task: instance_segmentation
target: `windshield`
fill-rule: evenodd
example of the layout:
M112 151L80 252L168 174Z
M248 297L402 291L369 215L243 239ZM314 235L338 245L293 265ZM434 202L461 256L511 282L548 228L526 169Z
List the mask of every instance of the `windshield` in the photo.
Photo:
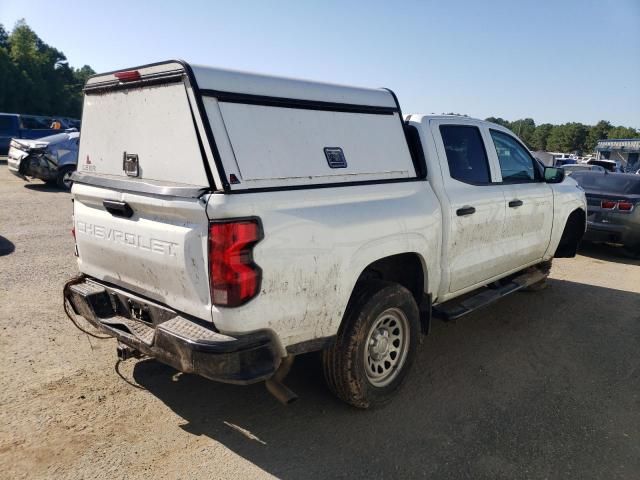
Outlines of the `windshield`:
M572 174L572 178L576 180L581 187L587 191L594 192L613 193L617 193L630 195L635 194L640 194L640 177L632 174L610 174L591 172L576 172Z

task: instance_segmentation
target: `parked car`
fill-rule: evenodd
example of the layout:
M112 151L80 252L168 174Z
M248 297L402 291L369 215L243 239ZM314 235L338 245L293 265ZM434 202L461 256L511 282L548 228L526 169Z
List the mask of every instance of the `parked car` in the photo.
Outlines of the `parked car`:
M566 175L570 175L575 172L582 171L593 171L606 172L605 168L598 165L584 164L576 163L578 164L567 164L562 167L566 174Z
M577 162L575 158L557 158L556 160L555 158L554 166L559 167L563 167L567 165L576 164Z
M79 132L70 132L68 133L60 133L36 140L22 139L15 139L11 141L7 162L9 172L26 180L29 177L37 178L48 183L52 183L63 189L70 189L72 184L72 174L76 169L78 152Z
M616 173L621 171L618 165L615 161L611 160L603 159L591 159L585 164L590 165L595 165L600 166L609 172Z
M585 229L586 202L583 190L559 168L542 168L519 139L502 126L462 116L403 115L392 91L358 88L223 70L171 61L92 77L86 84L78 169L72 190L74 228L80 274L64 286L66 312L77 325L81 316L102 332L118 339L120 359L147 354L180 370L222 382L248 384L266 380L268 389L285 404L296 396L281 383L295 355L321 350L328 388L346 403L363 408L384 404L400 386L416 356L420 333L428 333L432 314L452 320L518 290L542 288L553 257L573 257Z
M54 118L50 117L31 115L4 113L0 113L0 156L8 155L9 145L12 138L27 139L35 139L44 137L48 135L54 134L66 129L79 129L80 123L78 120L67 118L57 117L61 124L61 129L52 129L50 127Z
M585 191L588 205L587 209L587 231L585 235L585 240L597 242L610 242L623 245L626 252L634 256L640 255L640 179L639 175L620 173L616 174L596 172L575 172L572 176Z

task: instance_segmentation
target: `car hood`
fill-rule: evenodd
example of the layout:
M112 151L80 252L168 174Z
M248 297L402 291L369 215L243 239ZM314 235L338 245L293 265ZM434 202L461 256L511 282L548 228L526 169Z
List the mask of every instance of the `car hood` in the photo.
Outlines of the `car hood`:
M45 149L48 153L57 151L59 149L77 151L78 145L79 132L65 132L37 139L20 139L14 138L12 140L20 150L31 152L35 150L41 150Z

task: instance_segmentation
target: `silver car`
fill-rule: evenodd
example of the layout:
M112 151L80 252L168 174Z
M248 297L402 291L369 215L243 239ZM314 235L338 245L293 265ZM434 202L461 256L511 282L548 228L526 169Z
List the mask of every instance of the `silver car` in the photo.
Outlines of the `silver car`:
M38 178L50 184L54 184L63 189L70 190L72 183L71 177L77 166L79 132L71 131L53 135L34 140L28 139L11 139L7 162L9 171L21 178L28 180L27 177Z

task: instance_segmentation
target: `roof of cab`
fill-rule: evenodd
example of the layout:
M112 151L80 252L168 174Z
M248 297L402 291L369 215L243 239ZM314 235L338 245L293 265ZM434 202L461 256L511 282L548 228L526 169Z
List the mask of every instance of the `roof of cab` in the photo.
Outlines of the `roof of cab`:
M115 73L125 71L138 70L143 77L147 75L156 75L164 71L171 72L181 68L193 72L197 85L200 90L267 97L289 99L380 107L394 109L399 109L395 96L390 90L348 86L307 80L283 77L191 64L178 60L167 61L135 67L121 69L113 72L102 73L91 77L87 82L87 86L116 81Z

